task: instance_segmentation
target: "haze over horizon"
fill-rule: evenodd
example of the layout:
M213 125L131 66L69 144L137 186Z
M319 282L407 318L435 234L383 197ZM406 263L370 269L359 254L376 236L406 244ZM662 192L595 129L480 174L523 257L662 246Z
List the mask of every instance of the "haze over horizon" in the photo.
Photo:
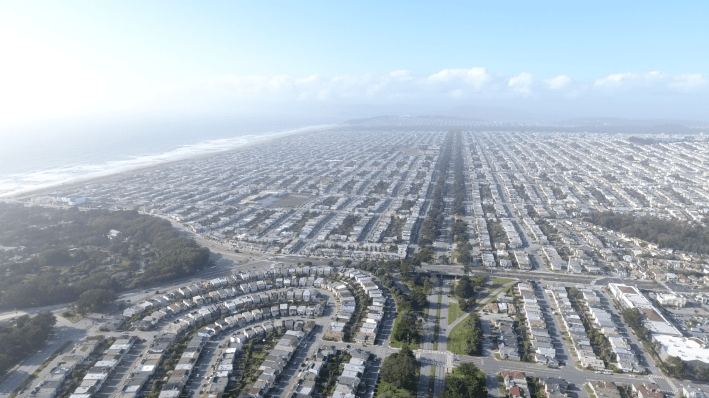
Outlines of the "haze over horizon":
M557 1L535 6L522 1L497 4L411 4L399 2L335 5L328 3L209 3L196 7L186 2L141 2L101 3L70 1L60 3L4 1L0 5L0 50L8 61L0 64L0 126L13 133L27 127L59 123L84 123L126 119L139 120L177 117L215 120L238 117L284 117L330 121L387 114L455 114L491 120L551 121L578 118L659 119L706 123L709 100L707 45L703 23L709 4L699 1L653 6L638 2L571 5Z

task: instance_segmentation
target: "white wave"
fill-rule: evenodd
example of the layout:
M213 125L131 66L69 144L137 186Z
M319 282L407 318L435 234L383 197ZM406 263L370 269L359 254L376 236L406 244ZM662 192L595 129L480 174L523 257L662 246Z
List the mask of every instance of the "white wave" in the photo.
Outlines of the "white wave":
M179 160L183 160L207 154L231 150L240 147L298 133L326 129L334 125L320 125L307 127L279 132L254 135L246 135L230 138L211 140L182 146L173 150L158 154L138 156L132 156L127 159L94 164L87 164L65 167L52 167L44 170L23 174L17 174L0 177L0 197L7 197L35 190L56 187L65 184L116 174L141 168Z

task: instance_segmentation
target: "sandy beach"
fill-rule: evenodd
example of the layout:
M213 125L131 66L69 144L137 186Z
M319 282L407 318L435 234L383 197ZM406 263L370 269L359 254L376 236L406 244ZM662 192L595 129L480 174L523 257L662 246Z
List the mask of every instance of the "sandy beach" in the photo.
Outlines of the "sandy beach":
M62 183L55 185L33 189L23 192L0 194L0 200L20 201L39 196L51 196L60 194L62 190L69 190L76 189L91 184L103 184L113 182L126 177L159 170L163 168L181 164L185 164L212 157L222 155L238 152L245 148L263 145L268 145L277 140L285 138L293 137L297 135L305 134L344 127L340 125L326 125L309 127L293 131L269 134L270 137L254 142L245 143L235 148L207 153L197 154L185 158L172 160L150 165L141 166L128 170L119 171L106 175L83 178L79 178L74 181Z

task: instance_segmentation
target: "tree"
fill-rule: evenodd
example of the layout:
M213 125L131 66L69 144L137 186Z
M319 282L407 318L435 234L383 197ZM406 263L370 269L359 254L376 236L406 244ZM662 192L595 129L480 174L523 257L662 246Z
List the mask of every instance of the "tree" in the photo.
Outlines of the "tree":
M460 299L459 302L460 308L464 311L468 311L473 308L476 303L476 299L475 298L472 298L468 299Z
M471 332L467 339L467 349L469 355L475 355L479 356L482 355L482 345L483 333L481 328L479 314L477 313L472 313L466 320L471 329Z
M593 213L585 220L599 226L650 242L657 244L661 247L703 254L709 254L709 227L700 224L674 220L664 220L658 217L646 216L640 217L630 214L616 214L611 212ZM681 194L676 196L681 199Z
M468 277L462 277L455 287L455 294L460 297L465 298L470 298L474 294L475 290L473 285Z
M397 388L402 388L412 392L416 390L416 375L418 367L413 351L405 345L398 353L394 353L385 359L381 368L380 374L383 381Z
M485 373L471 363L463 363L453 370L452 374L446 377L444 390L439 396L439 398L487 398L487 392L485 378Z
M410 294L411 304L415 310L422 310L427 307L429 302L428 297L425 292L425 290L419 287L412 290Z
M665 369L670 376L679 379L684 379L685 375L685 364L681 358L677 357L669 356L663 364Z
M478 276L476 277L470 278L471 283L475 286L476 289L480 289L481 288L485 285L486 281L486 277L484 276Z
M7 308L22 308L70 302L78 299L81 294L90 289L104 289L116 291L151 285L173 279L190 275L209 264L209 250L198 245L194 240L185 238L166 220L132 211L89 210L85 211L39 208L25 208L20 205L0 204L0 241L7 246L25 247L27 261L8 265L0 279L0 306ZM110 240L106 234L113 229L121 231L125 240ZM107 261L109 254L119 263L117 268ZM144 272L136 273L141 267Z
M696 380L703 381L709 381L709 368L705 368L700 366L695 366L693 371L694 377Z
M398 341L409 343L414 343L418 341L420 330L417 315L414 311L407 311L406 313L402 314L393 331L393 337Z
M84 314L88 312L94 312L103 310L112 304L117 298L116 294L112 290L104 289L92 289L86 291L80 295L79 299L76 304L79 313Z
M397 388L389 383L384 382L379 384L377 391L377 398L411 398L411 392L407 390L401 388Z
M644 326L643 321L643 316L640 310L636 308L631 309L627 309L622 311L622 315L625 321L633 330L636 334L641 340L650 341L650 333L648 329Z
M41 313L31 319L29 316L21 316L16 320L14 325L7 323L0 325L0 376L17 363L23 360L44 345L56 322L56 318L52 314L48 313Z
M417 262L420 266L421 263L429 263L433 262L434 258L434 254L432 249L428 247L424 247L419 249L419 251L415 254L413 259L415 264Z

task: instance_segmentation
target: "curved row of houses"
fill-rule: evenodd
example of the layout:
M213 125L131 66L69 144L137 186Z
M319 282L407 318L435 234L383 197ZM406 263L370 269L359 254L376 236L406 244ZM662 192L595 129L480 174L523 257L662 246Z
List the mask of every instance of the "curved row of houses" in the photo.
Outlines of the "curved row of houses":
M235 341L244 341L255 336L260 336L280 328L293 328L298 326L292 321L275 321L278 317L295 315L310 316L321 316L323 309L322 305L316 302L319 296L317 289L280 289L269 291L277 287L270 283L262 285L266 289L258 293L250 293L251 289L242 288L218 286L210 281L213 291L192 296L190 300L174 295L167 296L177 298L162 309L165 313L160 320L179 315L180 317L167 323L153 341L120 390L111 398L134 398L139 395L149 379L153 377L163 359L164 354L173 347L178 337L193 330L199 326L205 325L190 342L178 365L180 369L174 369L161 394L162 398L170 398L177 391L181 392L191 376L184 367L194 363L199 359L203 343L213 336L237 328L242 328L240 332L234 334ZM243 296L233 298L239 294Z

